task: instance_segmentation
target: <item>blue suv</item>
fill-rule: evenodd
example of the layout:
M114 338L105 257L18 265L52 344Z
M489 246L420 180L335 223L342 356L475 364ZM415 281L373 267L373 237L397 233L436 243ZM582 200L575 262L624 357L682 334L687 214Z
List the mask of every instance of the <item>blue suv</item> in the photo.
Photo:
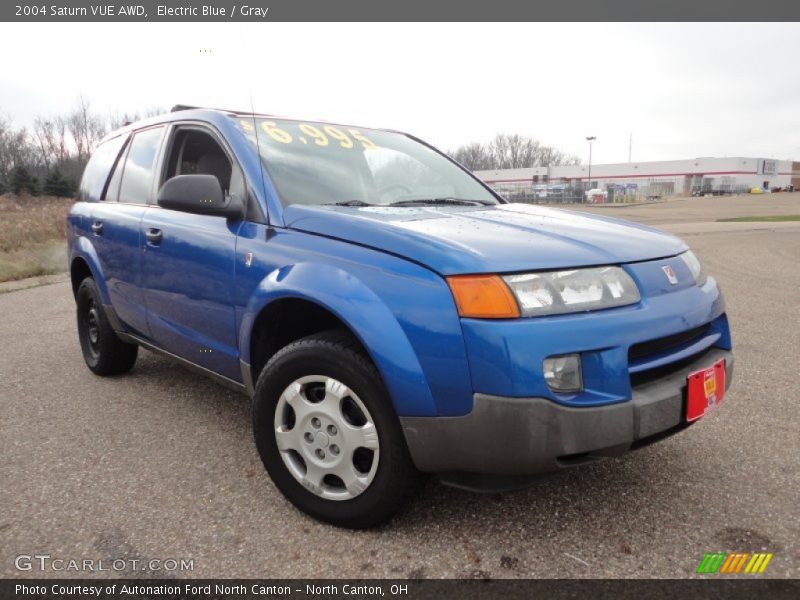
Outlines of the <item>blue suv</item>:
M78 198L68 218L68 245L80 343L87 366L98 375L117 375L133 368L139 346L165 355L252 397L255 444L274 483L293 504L317 518L345 527L369 527L387 520L416 488L422 473L434 473L447 483L471 489L498 490L518 487L536 476L635 449L682 430L720 404L732 375L731 339L721 291L686 245L672 235L629 222L505 201L464 168L424 142L400 132L216 110L177 107L171 113L126 126L104 138L85 169Z

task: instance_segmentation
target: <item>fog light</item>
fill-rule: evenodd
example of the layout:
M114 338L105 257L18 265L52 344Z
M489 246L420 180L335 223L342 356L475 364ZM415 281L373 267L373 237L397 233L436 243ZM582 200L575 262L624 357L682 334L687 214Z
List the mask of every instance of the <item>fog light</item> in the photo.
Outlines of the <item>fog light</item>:
M543 366L544 378L548 385L553 391L562 393L567 392L579 392L583 390L583 386L581 368L581 360L579 354L564 355L548 357L543 362Z

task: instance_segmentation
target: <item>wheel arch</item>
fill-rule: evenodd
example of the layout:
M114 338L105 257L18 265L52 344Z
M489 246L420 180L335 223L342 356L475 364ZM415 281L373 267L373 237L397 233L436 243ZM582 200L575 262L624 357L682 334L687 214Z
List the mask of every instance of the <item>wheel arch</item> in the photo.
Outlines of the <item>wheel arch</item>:
M341 327L349 331L359 342L383 379L398 415L436 415L437 411L422 368L410 342L397 319L386 304L366 285L351 273L324 264L301 263L273 271L263 279L250 299L241 320L239 342L244 378L251 377L244 385L250 387L272 354L287 343L323 330ZM277 321L276 316L287 325L277 324L277 328L284 327L289 330L270 343L269 336L271 325Z
M72 285L73 296L77 296L78 289L82 281L88 277L93 277L93 274L86 260L82 257L75 257L72 261L70 267L71 287Z
M81 282L85 277L90 276L94 279L96 285L101 295L102 300L104 304L110 304L108 291L102 269L95 249L89 241L85 237L80 237L75 241L75 246L72 250L70 260L70 276L73 294L76 295Z
M358 337L347 324L331 311L314 301L296 296L287 295L278 298L265 305L255 318L250 339L249 358L253 385L261 371L272 356L285 346L301 338L324 331L334 329L342 329L347 331L357 339ZM362 343L363 350L368 354Z

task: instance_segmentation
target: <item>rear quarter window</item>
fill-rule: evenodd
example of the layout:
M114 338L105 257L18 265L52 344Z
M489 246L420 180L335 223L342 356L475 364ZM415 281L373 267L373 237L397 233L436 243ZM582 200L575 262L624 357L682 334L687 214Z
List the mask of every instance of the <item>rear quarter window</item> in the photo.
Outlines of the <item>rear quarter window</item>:
M81 201L98 202L101 198L111 170L128 136L120 135L101 144L92 155L84 171L79 188L77 199Z
M126 158L120 186L118 201L124 203L147 204L151 193L155 164L160 146L164 127L157 127L140 131L135 134Z

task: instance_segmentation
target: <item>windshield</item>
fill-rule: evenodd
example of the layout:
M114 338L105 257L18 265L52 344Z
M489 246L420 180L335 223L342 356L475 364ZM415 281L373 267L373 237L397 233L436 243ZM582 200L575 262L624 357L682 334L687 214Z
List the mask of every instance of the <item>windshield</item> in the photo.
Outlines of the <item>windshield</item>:
M496 198L478 182L449 160L435 151L405 135L384 131L321 123L263 118L236 118L237 124L255 145L256 134L263 163L284 204L363 206L409 206L429 204L480 205L498 204Z

